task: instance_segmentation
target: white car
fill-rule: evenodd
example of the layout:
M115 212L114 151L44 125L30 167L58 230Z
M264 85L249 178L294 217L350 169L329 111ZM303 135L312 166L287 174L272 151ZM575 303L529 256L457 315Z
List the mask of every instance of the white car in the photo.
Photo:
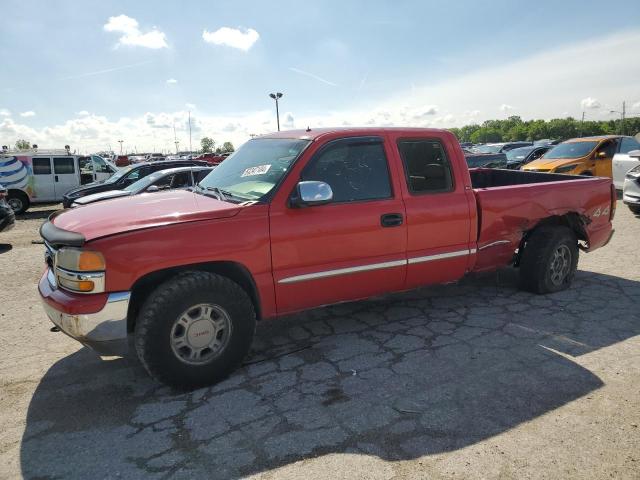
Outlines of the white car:
M635 215L640 215L640 162L636 166L626 173L623 188L623 201ZM640 151L636 152L640 155Z
M624 137L621 144L619 152L615 154L612 160L612 171L615 188L622 191L625 179L625 174L640 163L640 142L631 137Z

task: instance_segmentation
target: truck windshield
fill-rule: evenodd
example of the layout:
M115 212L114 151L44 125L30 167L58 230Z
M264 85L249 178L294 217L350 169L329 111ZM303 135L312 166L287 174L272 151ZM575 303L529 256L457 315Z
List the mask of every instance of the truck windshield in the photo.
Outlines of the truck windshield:
M562 143L556 146L545 154L542 158L547 159L561 159L578 158L583 157L590 153L599 143L596 141L580 141L578 142Z
M249 140L217 167L197 185L202 189L217 189L223 192L227 197L231 196L240 201L259 200L269 193L279 182L303 150L309 144L309 140L272 138Z
M116 168L117 172L113 175L107 179L106 179L104 183L108 183L109 184L117 182L119 180L129 172L133 167L134 166L129 166L122 168L118 169Z
M481 153L485 154L492 153L500 153L501 150L503 145L501 144L497 144L499 145L482 145L478 146L473 149L476 153Z

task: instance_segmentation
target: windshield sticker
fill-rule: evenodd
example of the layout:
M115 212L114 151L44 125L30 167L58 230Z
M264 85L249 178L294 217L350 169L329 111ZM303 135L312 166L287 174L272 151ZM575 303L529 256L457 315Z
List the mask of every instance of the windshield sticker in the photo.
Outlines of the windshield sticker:
M252 167L245 169L241 176L242 177L252 176L259 175L267 173L271 166L271 164L266 164L268 165L263 165Z

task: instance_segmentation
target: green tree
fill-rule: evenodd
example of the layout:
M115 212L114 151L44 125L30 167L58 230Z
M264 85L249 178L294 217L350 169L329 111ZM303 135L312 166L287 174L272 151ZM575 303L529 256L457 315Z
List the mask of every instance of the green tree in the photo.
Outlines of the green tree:
M224 152L234 152L235 150L233 143L229 141L225 141L227 142L224 142L222 148Z
M215 142L212 138L208 137L202 137L201 142L201 149L203 153L210 153L214 151L215 143Z
M15 144L15 148L18 150L26 150L30 149L31 145L29 141L23 139L19 139Z

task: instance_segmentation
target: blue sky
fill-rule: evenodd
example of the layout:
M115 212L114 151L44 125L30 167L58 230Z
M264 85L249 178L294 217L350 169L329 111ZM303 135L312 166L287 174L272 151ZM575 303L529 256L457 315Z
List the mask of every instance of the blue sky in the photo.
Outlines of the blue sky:
M192 111L195 140L204 135L241 142L251 133L262 133L275 128L269 91L284 91L281 110L285 128L324 124L404 125L448 127L512 114L540 118L569 115L579 116L584 108L592 118L607 118L623 99L640 110L639 66L637 48L640 37L640 1L608 1L605 9L599 2L354 1L278 2L217 1L213 2L95 2L3 0L3 25L0 29L0 58L4 59L0 82L0 140L5 145L22 136L52 147L62 142L98 150L124 136L127 146L166 148L173 142L173 123L184 143L186 111Z

